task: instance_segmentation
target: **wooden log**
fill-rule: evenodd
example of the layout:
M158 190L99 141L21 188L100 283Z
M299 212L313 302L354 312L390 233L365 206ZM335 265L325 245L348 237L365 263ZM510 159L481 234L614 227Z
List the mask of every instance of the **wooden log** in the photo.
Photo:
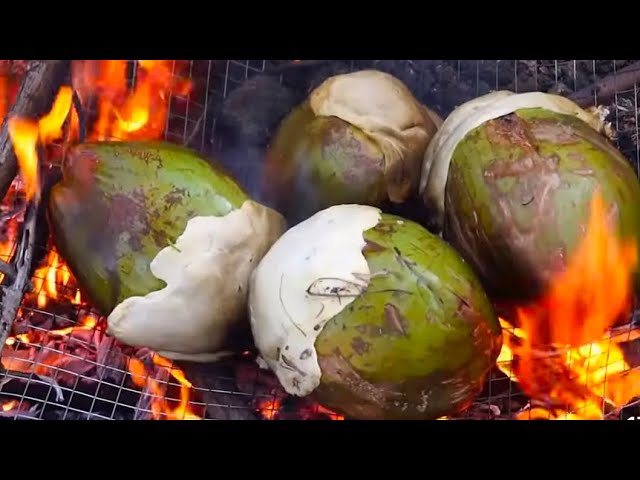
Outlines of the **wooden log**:
M8 113L7 117L16 116L31 118L38 118L48 112L60 87L67 79L70 72L71 60L30 60L15 101ZM17 160L15 156L8 132L8 124L5 120L0 131L0 198L4 198L13 180L18 172Z
M635 84L640 81L640 61L631 64L619 70L615 73L598 80L594 83L567 96L580 106L584 108L592 106L596 104L603 104L612 100L616 93L634 88Z

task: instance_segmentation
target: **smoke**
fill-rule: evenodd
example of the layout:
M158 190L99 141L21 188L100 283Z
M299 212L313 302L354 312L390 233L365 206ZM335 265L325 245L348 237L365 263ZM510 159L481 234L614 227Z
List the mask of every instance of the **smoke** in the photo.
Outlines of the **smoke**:
M247 81L235 90L225 99L216 122L214 156L248 192L255 200L270 204L264 194L261 181L265 154L271 139L281 121L292 108L304 98L303 94L281 84L278 79L267 75L259 75Z

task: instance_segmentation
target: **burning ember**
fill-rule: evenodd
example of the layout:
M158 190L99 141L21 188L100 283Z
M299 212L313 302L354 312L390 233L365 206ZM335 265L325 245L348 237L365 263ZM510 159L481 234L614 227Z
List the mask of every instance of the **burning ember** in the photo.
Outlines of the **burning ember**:
M191 82L187 80L176 80L174 76L174 68L181 68L179 61L166 60L137 60L135 85L132 91L129 86L128 63L122 60L84 60L74 62L73 67L74 87L85 105L90 100L97 98L98 116L89 138L95 140L152 140L159 139L164 131L168 115L169 99L172 94L186 96L192 88Z
M104 334L104 320L91 313L70 270L55 250L50 248L44 262L36 271L32 279L34 290L26 295L14 326L15 335L8 338L2 354L2 366L12 373L31 375L31 382L41 381L48 384L55 390L57 399L62 400L64 387L92 377L110 380L117 385L122 383L126 374L143 395L137 406L150 411L153 419L202 419L205 412L196 412L188 405L192 399L192 386L182 371L173 366L171 362L147 350L122 346ZM127 60L107 60L103 61L81 61L74 64L74 86L84 103L96 98L98 105L98 117L88 137L93 140L159 139L167 121L169 99L172 94L186 95L192 87L188 81L175 81L171 60L142 60L137 63L135 87L131 91L127 78ZM72 88L62 86L48 115L36 120L13 117L8 118L9 132L19 164L21 178L15 183L4 201L10 205L16 197L37 198L40 193L38 149L49 145L63 137L63 127L71 111L71 133L78 134L78 117L72 106ZM6 231L0 245L0 255L8 262L16 245L20 215L12 215L4 222ZM37 310L68 311L70 305L81 306L85 311L76 325L66 317L56 318L54 322L67 325L53 330L52 321ZM0 106L3 117L15 96L15 88L9 96L9 76L0 76ZM33 411L23 402L12 400L1 405L5 416L13 412ZM172 399L171 390L177 390L177 400Z
M597 193L592 200L590 218L581 244L564 272L554 279L546 295L537 304L517 309L518 329L502 318L504 332L504 345L497 364L500 370L519 384L536 405L518 414L517 419L603 419L609 411L616 412L640 394L640 371L627 363L620 344L640 337L640 329L614 328L617 323L628 316L632 303L632 275L637 268L638 256L635 243L618 239L608 221L608 216L601 196Z
M640 395L640 371L624 356L623 344L640 338L640 329L620 326L629 315L632 304L631 275L636 271L639 259L635 244L618 238L610 226L603 199L598 194L593 197L589 222L581 244L565 271L557 276L542 299L534 304L518 308L513 319L501 319L504 342L497 366L531 398L530 405L515 415L515 419L604 419L612 416ZM51 243L31 279L34 289L25 295L0 360L7 373L0 383L1 392L15 398L0 398L0 418L43 418L48 403L58 406L66 418L74 418L75 412L112 411L105 416L117 418L116 410L125 405L136 419L197 420L205 418L205 409L191 381L172 362L147 349L126 346L105 335L106 320L93 312L71 271ZM1 206L0 258L8 262L14 254L24 211L15 208L40 198L42 184L40 163L55 164L56 142L79 139L80 119L73 105L75 91L84 106L91 107L95 116L89 124L87 140L160 140L166 129L172 96L188 96L194 88L191 81L177 78L183 63L172 60L83 60L72 63L73 86L62 86L48 113L39 118L7 117L7 124L21 172ZM290 419L346 419L308 399L288 396L272 376L258 381L252 376L258 368L250 361L251 366L237 367L235 380L241 393L254 397L256 383L262 388L258 402L251 406L257 416L267 420ZM4 120L15 99L27 61L0 61L0 120Z
M293 412L292 416L296 419L305 420L318 420L322 419L331 420L345 420L345 417L325 408L318 404L302 402L302 405L295 404L295 408L286 408L284 401L293 401L290 399L284 400L275 396L273 399L269 399L263 400L258 403L258 409L260 413L265 420L270 420L287 419L288 412Z

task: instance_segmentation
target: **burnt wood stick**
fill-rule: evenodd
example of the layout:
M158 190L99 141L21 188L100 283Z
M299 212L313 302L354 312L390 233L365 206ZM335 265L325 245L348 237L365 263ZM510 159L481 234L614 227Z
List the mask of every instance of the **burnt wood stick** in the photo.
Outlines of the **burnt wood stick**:
M4 287L0 312L0 356L5 346L7 338L8 338L19 307L26 291L33 288L30 279L31 268L34 252L36 233L36 225L38 209L38 204L34 202L30 202L27 207L25 218L14 262L14 266L16 273L14 281L8 286ZM0 371L3 370L1 363L0 365Z
M217 420L258 420L259 416L252 404L252 396L240 393L236 382L232 363L239 360L234 357L210 363L175 362L177 366L182 369L186 376L192 383L206 405L207 413L210 419Z
M16 116L31 118L37 118L47 113L51 106L60 87L66 80L70 71L71 60L30 60L15 101L8 113L7 117ZM8 124L5 120L0 131L0 198L4 198L13 180L18 172L17 161L8 132Z
M640 60L629 65L613 74L607 76L590 85L567 96L581 107L585 108L593 105L596 100L595 96L596 94L598 103L602 103L611 100L617 92L630 89L640 80Z

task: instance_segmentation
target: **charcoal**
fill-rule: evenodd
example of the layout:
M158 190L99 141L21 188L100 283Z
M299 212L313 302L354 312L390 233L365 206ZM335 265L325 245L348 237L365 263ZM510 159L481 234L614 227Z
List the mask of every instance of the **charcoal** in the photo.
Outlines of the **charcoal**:
M221 361L216 363L204 364L181 362L179 366L192 383L194 387L203 398L206 405L208 416L213 419L222 420L254 420L259 418L252 401L253 396L235 392L240 392L234 376L233 361Z
M117 345L117 341L111 337L103 336L97 347L97 355L96 362L98 365L96 373L98 378L112 382L118 385L122 384L124 380L126 365L126 360L121 350Z
M640 340L633 340L633 341L621 343L619 345L625 357L626 362L630 365L635 368L640 368ZM623 334L623 339L625 334Z
M42 200L38 209L36 236L35 244L38 246L48 246L50 236L49 225L47 218L47 209L48 197L51 189L62 177L61 171L53 166L42 169L43 182L42 195ZM31 266L30 275L32 277L36 270L46 258L49 248L35 248L34 255Z
M76 325L75 321L68 318L68 314L64 315L57 315L53 317L56 330L57 329L71 327Z

